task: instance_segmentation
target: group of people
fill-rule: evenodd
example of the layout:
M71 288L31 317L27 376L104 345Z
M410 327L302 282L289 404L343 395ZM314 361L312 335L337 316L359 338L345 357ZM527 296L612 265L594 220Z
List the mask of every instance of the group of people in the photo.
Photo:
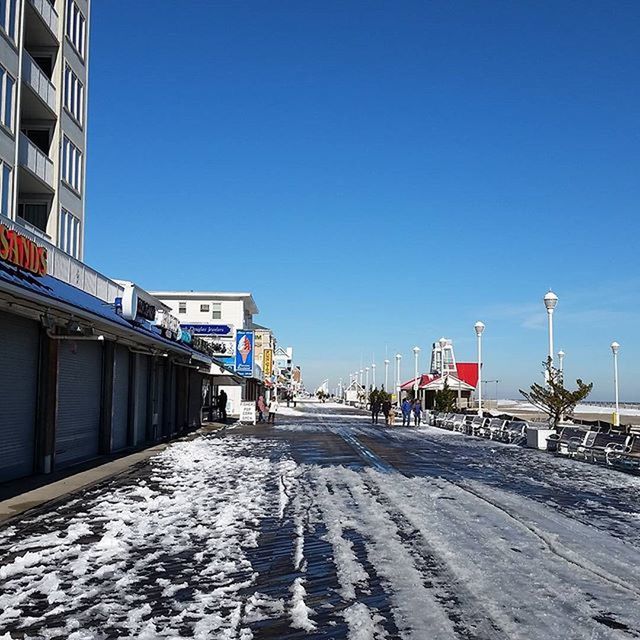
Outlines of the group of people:
M410 426L412 414L413 416L414 426L418 427L421 423L422 406L419 399L412 400L405 398L401 405L401 409L403 421L403 426Z
M264 396L260 395L256 401L257 419L258 423L265 423L265 413L267 417L266 423L275 424L275 417L279 407L278 401L274 394L271 398L268 403L265 400Z
M390 398L386 397L381 401L377 396L372 398L370 406L371 410L372 424L379 424L379 415L382 411L387 426L393 426L395 422L395 417L396 413ZM402 422L402 426L410 426L413 418L414 426L418 427L421 423L422 406L419 399L412 400L405 398L401 404Z

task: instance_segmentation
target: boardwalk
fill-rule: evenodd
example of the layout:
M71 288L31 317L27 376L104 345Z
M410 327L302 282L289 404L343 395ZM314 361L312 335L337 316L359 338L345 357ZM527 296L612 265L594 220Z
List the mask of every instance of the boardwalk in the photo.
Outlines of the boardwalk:
M366 417L343 407L310 404L282 417L276 427L241 427L170 446L165 452L125 474L34 513L0 532L0 638L94 639L119 638L354 638L476 639L640 638L640 479L606 469L434 429L371 428Z

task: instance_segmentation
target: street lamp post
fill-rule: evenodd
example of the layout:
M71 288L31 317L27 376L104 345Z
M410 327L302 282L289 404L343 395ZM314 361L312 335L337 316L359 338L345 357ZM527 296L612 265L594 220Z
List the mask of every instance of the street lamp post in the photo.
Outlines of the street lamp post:
M478 391L478 416L483 416L482 407L482 334L486 326L481 322L479 321L475 323L474 327L477 337L478 363L478 383L477 387Z
M418 372L419 371L418 364L420 349L417 345L413 348L414 358L414 371L415 375L414 380L414 386L413 384L415 399L419 398L418 397L418 391L419 387Z
M401 384L400 369L402 355L398 353L395 357L396 363L396 397L397 405L400 406L400 388Z
M551 365L553 365L554 352L553 339L553 313L558 301L557 295L550 290L543 298L548 316L548 360ZM545 367L545 380L549 383L549 369Z
M376 368L376 364L374 363L373 362L371 366L372 372L372 387L375 388L376 386L376 380L375 376Z
M562 349L558 352L559 370L560 377L562 380L563 376L563 363L565 355L565 353Z
M362 388L364 380L363 378L364 370L361 368L359 372L359 376L360 378L359 383Z
M614 426L619 426L620 422L619 409L619 396L618 373L618 353L620 346L617 342L613 341L610 346L613 354L614 372L615 403L615 409L614 418L613 422Z
M384 360L385 372L385 378L384 376L385 384L384 388L386 393L388 393L388 370L390 361L387 359Z
M369 372L370 368L369 367L365 367L366 377L366 393L368 393L369 389Z

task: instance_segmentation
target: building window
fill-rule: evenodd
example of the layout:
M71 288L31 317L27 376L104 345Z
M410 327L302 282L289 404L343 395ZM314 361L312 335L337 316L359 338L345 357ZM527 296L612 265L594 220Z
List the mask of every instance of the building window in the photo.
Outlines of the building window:
M207 304L201 304L200 307L200 312L204 312L208 313L209 311L209 305Z
M85 18L76 4L73 0L67 0L66 11L66 25L65 32L67 37L83 60L85 56Z
M179 306L178 311L179 314L186 314L187 310L187 307L186 302L179 302Z
M10 38L15 41L16 30L17 0L0 0L0 25Z
M15 80L4 68L0 66L0 122L11 131L13 131L13 115ZM0 0L1 5L2 0Z
M221 308L222 304L219 302L215 302L213 303L212 304L212 319L221 319L222 317L222 312Z
M0 186L0 213L6 217L10 217L10 207L12 199L12 170L10 166L4 162L0 162L1 171L0 176L1 183Z
M58 247L75 258L79 258L80 242L80 222L78 218L63 208L60 212L58 235Z
M82 170L82 154L76 146L64 135L62 150L62 179L78 192L81 192Z
M83 85L75 74L67 64L65 68L64 85L64 106L81 126L83 123L83 95L84 89Z

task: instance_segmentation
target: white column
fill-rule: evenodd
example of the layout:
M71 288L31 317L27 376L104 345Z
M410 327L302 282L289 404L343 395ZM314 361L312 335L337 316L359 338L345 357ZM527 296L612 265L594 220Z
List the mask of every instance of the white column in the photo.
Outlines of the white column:
M400 396L401 391L400 387L401 385L400 368L402 355L398 353L395 357L396 361L396 401L398 406L400 406Z
M478 393L478 415L483 416L482 405L482 336L485 326L482 322L478 321L474 326L477 337L478 361L478 387L477 385Z
M553 324L553 313L558 301L557 295L550 290L544 297L543 299L548 315L548 360L553 367L554 359ZM545 380L549 382L549 374L547 369L545 367Z
M366 392L368 395L369 391L369 367L365 367L366 377Z
M619 395L618 372L618 351L620 346L617 342L613 342L611 345L613 355L614 371L614 378L615 400L615 411L613 421L614 426L619 426L620 422L619 409Z
M385 392L389 393L388 380L388 370L390 361L386 358L384 362L385 370L385 375L384 379L385 381L384 386Z
M376 364L374 363L373 362L371 366L372 372L372 385L375 389L376 385L376 379L375 375L376 371Z
M414 359L414 383L413 387L416 400L418 396L419 385L419 381L418 379L419 373L418 361L420 350L418 346L413 347Z

